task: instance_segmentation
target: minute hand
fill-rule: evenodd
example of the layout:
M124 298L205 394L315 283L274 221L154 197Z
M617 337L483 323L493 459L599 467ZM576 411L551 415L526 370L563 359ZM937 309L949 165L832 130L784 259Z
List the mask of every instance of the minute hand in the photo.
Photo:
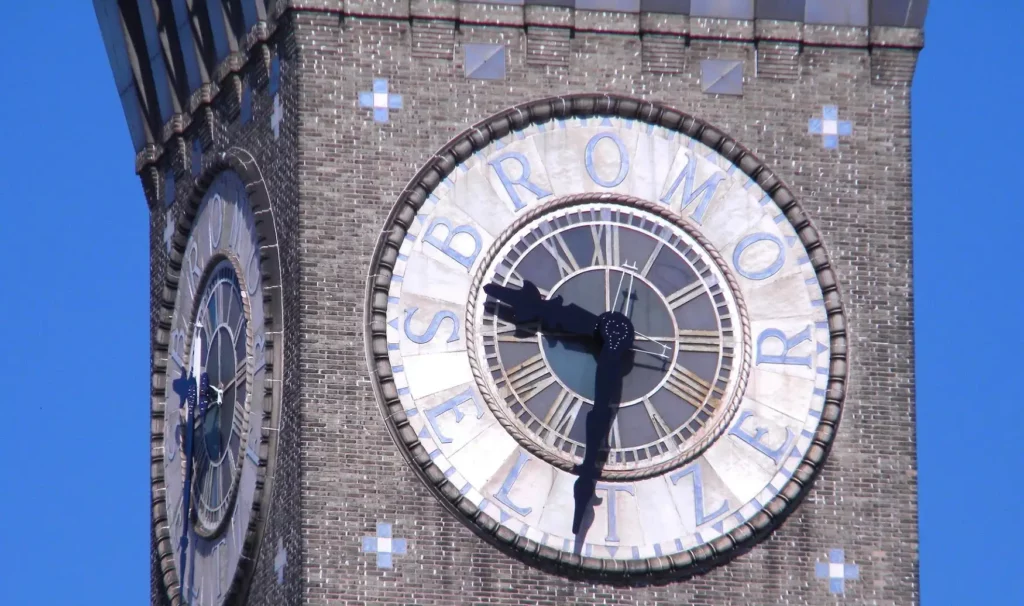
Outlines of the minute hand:
M572 533L578 535L587 506L595 494L599 470L599 456L603 449L614 419L615 405L614 400L620 396L623 371L622 357L632 348L634 333L633 325L625 315L615 312L607 312L600 317L599 328L602 346L597 363L594 404L585 421L586 441L583 461L576 469L578 477L574 485L574 496L575 506Z
M494 283L490 283L484 286L484 292L511 307L517 323L539 321L545 331L558 331L574 335L594 336L598 327L598 316L574 304L563 304L561 295L548 299L543 298L536 286L531 281L524 281L523 288L515 289Z

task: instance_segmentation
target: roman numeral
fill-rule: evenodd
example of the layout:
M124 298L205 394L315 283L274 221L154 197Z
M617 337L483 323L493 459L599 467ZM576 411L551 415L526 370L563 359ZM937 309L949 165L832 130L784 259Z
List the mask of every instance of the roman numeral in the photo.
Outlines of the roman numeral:
M619 231L617 226L605 224L591 225L590 229L594 245L594 252L591 261L591 265L609 265L618 267L620 264Z
M575 422L584 401L563 388L543 419L544 423L554 431L546 440L550 446L559 438L563 438L568 435Z
M522 288L524 284L524 279L518 272L511 270L505 280L505 285L512 286L518 288ZM537 286L539 293L545 298L549 296L549 291L539 286Z
M699 408L705 397L711 389L710 385L682 366L676 365L672 369L665 385L668 390L692 405Z
M698 279L666 297L667 303L674 310L704 294L704 285L702 281Z
M672 429L665 422L655 408L650 399L646 397L642 400L647 413L652 423L659 438L663 439L672 433Z
M207 505L212 502L214 483L214 474L210 468L209 459L207 459L207 464L203 465L205 469L203 486L201 494L204 497L202 500L206 506Z
M542 246L546 249L556 262L561 277L565 277L581 269L565 241L560 234L557 233L552 236L541 241Z
M542 391L556 380L543 358L543 354L539 352L506 372L506 379L510 387L524 403Z
M244 406L240 406L230 403L233 407L232 430L232 434L240 436L241 434L243 423ZM236 388L236 394L237 392L237 386ZM225 405L229 405L227 402Z
M618 450L622 449L621 435L617 415L613 421L612 425L610 429L608 438L609 448L614 450Z
M642 277L646 277L653 267L653 266L665 245L664 241L658 240L655 247L639 274Z
M678 349L682 351L719 353L721 345L720 334L714 330L694 330L680 329L678 335L677 341Z
M519 328L516 325L496 317L495 318L495 329L494 333L498 342L505 342L522 343L526 342L533 343L537 343L537 336L532 334L525 336L518 336L515 334Z
M514 286L520 288L522 288L524 280L520 274L514 270L510 270L507 275L505 283L508 285Z

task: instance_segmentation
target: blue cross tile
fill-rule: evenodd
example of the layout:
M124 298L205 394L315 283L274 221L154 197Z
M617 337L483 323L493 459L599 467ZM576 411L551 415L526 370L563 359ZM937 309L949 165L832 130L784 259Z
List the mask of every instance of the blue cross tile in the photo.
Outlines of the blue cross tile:
M816 578L829 579L829 591L833 594L845 594L845 580L859 580L859 565L845 562L844 549L830 549L829 554L829 562L816 562Z
M269 86L268 92L270 96L276 95L279 89L280 83L280 61L279 57L276 53L271 60L271 64Z
M838 148L839 136L852 136L852 123L848 121L838 119L838 108L834 105L825 105L823 109L821 118L810 118L808 125L808 133L822 136L824 147L830 149Z
M388 80L380 77L373 80L372 91L363 91L359 93L359 103L361 108L373 108L373 121L381 123L389 122L390 110L402 109L403 105L402 95L391 93L388 92Z
M376 536L362 538L362 553L376 553L376 564L378 568L393 568L392 555L404 555L407 550L407 543L405 539L392 537L392 525L388 523L378 523Z

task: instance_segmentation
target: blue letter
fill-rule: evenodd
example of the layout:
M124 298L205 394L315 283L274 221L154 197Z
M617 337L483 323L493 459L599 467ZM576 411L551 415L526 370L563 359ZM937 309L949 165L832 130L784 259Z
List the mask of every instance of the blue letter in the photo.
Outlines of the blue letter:
M531 170L527 158L519 152L508 152L488 163L494 170L513 203L516 211L520 210L525 207L513 185L519 185L525 187L535 195L538 199L550 196L551 192L546 191L529 181ZM514 160L519 163L522 173L518 179L513 181L506 173L501 163L506 160Z
M803 365L811 367L811 356L801 357L795 356L791 358L788 354L792 348L810 339L810 325L807 328L792 337L787 337L780 329L767 329L761 332L757 340L757 349L756 364L759 365L763 363L776 364ZM769 339L775 339L783 343L783 350L781 355L763 354L762 345Z
M254 244L252 251L246 265L246 275L247 289L250 296L255 295L259 287L259 283L261 276L261 269L259 259L259 245Z
M254 375L265 368L266 364L265 350L266 338L263 330L261 327L254 337L254 350L255 358Z
M749 411L743 411L740 417L729 432L732 435L736 436L770 458L778 465L785 458L792 443L795 438L795 434L787 427L786 429L787 437L781 446L774 450L764 444L761 439L769 432L766 428L755 426L755 433L752 435L746 432L742 428L743 422L754 414Z
M472 400L476 410L476 418L478 419L482 417L484 413L471 388L467 388L465 391L455 396L443 403L430 409L425 412L429 423L442 443L451 443L452 439L442 434L436 424L437 417L449 411L453 411L455 415L455 420L457 424L464 418L464 414L458 407L468 400Z
M756 280L763 280L772 276L782 268L785 260L785 250L781 241L776 236L763 232L746 236L738 243L734 251L733 258L733 263L736 270L739 274L749 279ZM769 241L773 243L777 246L778 252L776 259L767 268L756 271L750 271L742 269L740 265L741 254L750 246L760 241Z
M437 312L434 316L425 332L419 335L412 332L411 327L411 319L418 309L418 307L413 307L408 309L404 325L404 330L408 338L413 342L419 344L423 344L428 342L433 339L439 329L440 325L444 320L449 319L453 322L453 329L451 335L447 340L448 344L458 339L459 327L458 317L452 312L446 310Z
M619 538L617 535L617 527L615 498L616 492L623 491L635 497L635 491L634 486L630 484L626 485L616 484L596 483L595 490L606 490L608 518L608 531L605 542L619 542Z
M689 466L674 473L670 476L673 486L677 483L679 479L687 475L693 475L695 517L696 525L700 526L707 522L716 518L728 511L729 504L727 499L723 500L722 504L718 509L711 513L706 515L704 509L704 500L702 479L700 466L697 462Z
M724 173L716 170L711 176L694 191L695 171L698 161L697 157L691 150L685 150L688 161L667 192L660 201L666 204L671 204L671 199L682 182L683 190L680 212L691 204L698 196L702 196L691 216L696 223L701 224L710 202L716 191L719 184L725 177Z
M183 259L183 269L187 274L190 295L194 297L196 293L196 289L202 277L202 271L199 265L199 254L197 242L194 239L186 252L185 259Z
M596 135L588 142L585 152L585 163L588 174L595 183L603 187L610 188L617 186L625 179L629 169L629 160L628 153L623 143L616 134L608 132L604 132ZM611 139L618 148L620 159L620 164L618 173L616 177L609 181L601 179L597 174L593 164L593 152L599 142L605 138Z
M500 502L522 516L528 516L532 510L532 507L523 508L518 506L511 501L509 494L524 467L529 459L525 452L520 450L516 463L510 471L499 490L494 496Z
M480 236L476 229L469 225L462 225L453 229L451 222L447 218L439 217L433 220L427 229L424 236L424 242L431 244L465 267L469 269L482 248L482 244ZM450 245L455 236L465 233L474 239L474 252L468 256L461 254ZM444 226L448 231L446 238L442 241L433 234L438 226Z
M212 216L209 228L211 255L214 250L219 249L223 225L224 201L219 194L215 194L210 202Z

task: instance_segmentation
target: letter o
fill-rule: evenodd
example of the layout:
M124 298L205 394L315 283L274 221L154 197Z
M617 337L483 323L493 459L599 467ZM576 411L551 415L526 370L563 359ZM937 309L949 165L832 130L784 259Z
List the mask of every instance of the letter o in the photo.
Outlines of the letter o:
M745 236L737 245L734 251L732 259L734 268L741 276L753 280L764 280L774 275L783 267L785 260L785 249L781 239L771 234L763 232ZM743 252L752 245L762 241L769 241L775 244L778 252L774 261L764 269L756 270L748 270L743 268L740 263Z
M585 152L585 159L586 169L590 177L596 184L607 188L611 188L620 184L625 178L629 169L629 158L628 153L623 143L616 134L607 132L597 134L591 138L587 145ZM603 180L597 173L593 163L593 153L598 143L605 138L611 139L618 148L619 156L619 170L617 176L611 180Z

